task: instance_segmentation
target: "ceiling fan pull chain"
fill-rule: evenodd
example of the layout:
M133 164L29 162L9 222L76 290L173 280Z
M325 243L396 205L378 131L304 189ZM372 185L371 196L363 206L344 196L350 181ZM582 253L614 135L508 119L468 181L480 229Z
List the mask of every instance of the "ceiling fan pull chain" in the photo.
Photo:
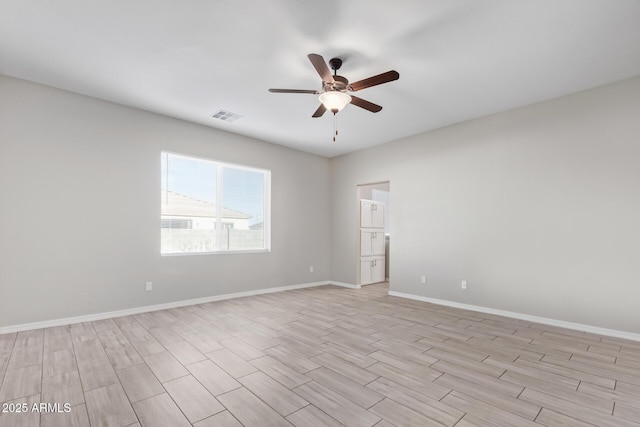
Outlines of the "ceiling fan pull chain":
M333 140L335 143L336 139L337 134L338 136L337 123L337 115L338 114L334 113L334 133Z

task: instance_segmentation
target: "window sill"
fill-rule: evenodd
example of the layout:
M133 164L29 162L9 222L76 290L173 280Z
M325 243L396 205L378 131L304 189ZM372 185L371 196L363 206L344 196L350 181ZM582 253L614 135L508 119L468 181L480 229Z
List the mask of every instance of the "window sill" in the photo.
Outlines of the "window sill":
M236 254L264 253L272 252L270 249L257 249L253 250L231 250L223 251L201 252L191 252L169 253L161 253L160 255L163 257L184 256L203 255L213 255Z

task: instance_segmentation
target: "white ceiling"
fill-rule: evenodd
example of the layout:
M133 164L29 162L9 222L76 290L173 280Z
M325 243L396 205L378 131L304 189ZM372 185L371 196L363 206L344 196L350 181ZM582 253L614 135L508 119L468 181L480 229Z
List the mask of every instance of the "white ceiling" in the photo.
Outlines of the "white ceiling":
M0 73L174 117L314 153L331 157L443 126L640 75L640 0L406 0L384 1L362 0L266 0L174 0L0 0ZM339 139L332 143L333 121L330 113L316 120L310 117L319 104L314 95L268 93L267 88L320 89L320 79L308 60L307 53L320 53L327 61L335 55L345 60L340 74L354 81L393 69L400 73L400 80L363 90L356 94L385 108L376 115L351 105L338 114ZM221 108L244 116L230 124L209 117Z

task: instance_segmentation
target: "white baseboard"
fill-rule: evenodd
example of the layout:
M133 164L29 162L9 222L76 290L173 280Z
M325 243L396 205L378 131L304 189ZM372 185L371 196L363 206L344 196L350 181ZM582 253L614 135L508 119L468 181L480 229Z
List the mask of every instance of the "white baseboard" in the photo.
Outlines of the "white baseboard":
M456 308L513 318L553 326L597 334L626 339L636 341L640 341L640 334L577 323L542 317L520 313L507 311L485 307L432 298L393 291L389 291L388 295L415 300Z
M330 284L343 287L354 289L360 289L361 287L361 285L352 284L343 282L331 281L329 281L328 284Z
M199 298L146 306L114 311L43 321L0 327L0 335L3 334L60 326L106 319L161 310L201 304L218 301L249 296L313 287L328 285L333 285L353 288L357 286L339 282L327 281L316 282L293 285L270 288Z

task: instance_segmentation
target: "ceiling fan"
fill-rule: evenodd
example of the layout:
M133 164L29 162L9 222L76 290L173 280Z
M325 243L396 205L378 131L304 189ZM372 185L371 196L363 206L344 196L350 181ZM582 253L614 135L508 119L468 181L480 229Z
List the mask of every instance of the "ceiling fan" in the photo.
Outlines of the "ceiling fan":
M329 65L334 72L333 76L322 55L312 53L308 55L310 61L322 79L322 90L282 89L268 89L273 93L293 93L312 94L319 95L319 100L321 104L311 117L317 118L321 117L327 110L331 111L334 115L345 107L349 103L377 114L383 107L353 95L350 95L346 92L355 92L370 87L393 81L399 79L399 73L393 70L361 80L351 83L343 76L337 75L337 71L341 68L343 61L339 58L333 58L329 61Z

